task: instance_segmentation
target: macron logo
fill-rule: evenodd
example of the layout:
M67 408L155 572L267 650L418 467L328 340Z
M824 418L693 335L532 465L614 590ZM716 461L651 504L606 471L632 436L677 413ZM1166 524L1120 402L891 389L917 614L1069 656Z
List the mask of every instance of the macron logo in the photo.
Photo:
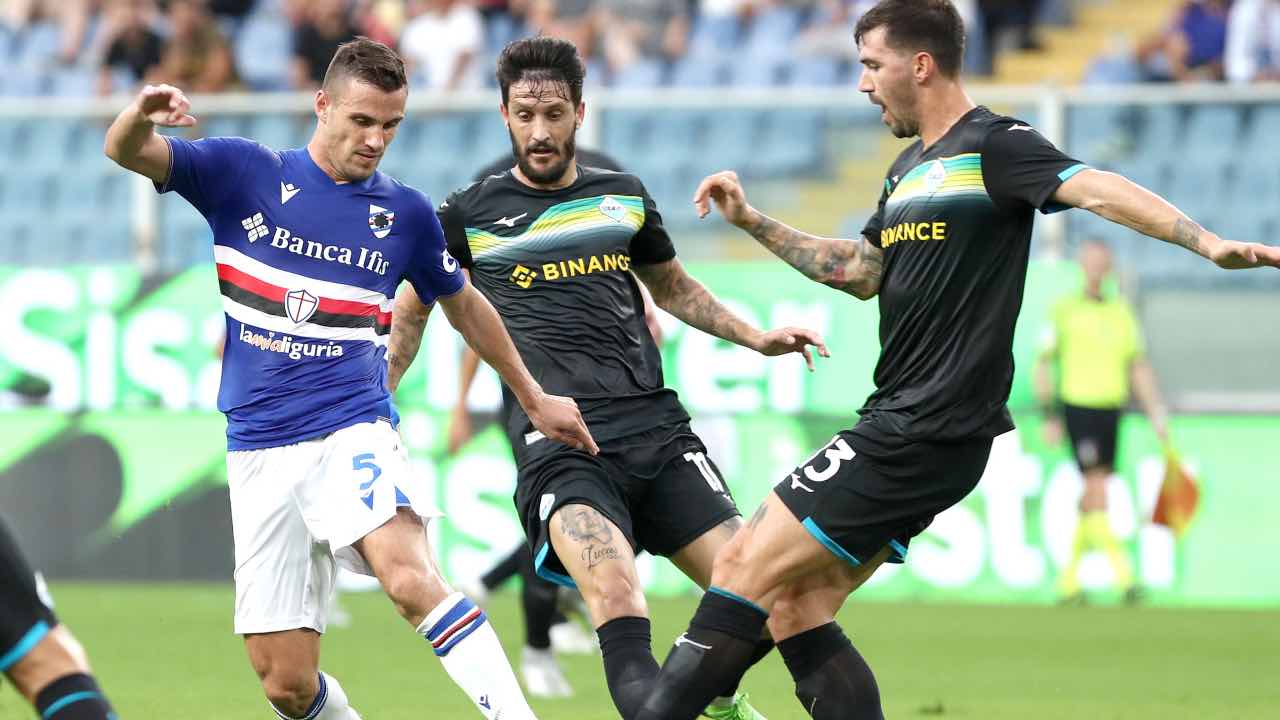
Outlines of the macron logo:
M514 228L515 223L528 215L528 213L526 212L517 216L509 218L504 216L504 217L496 221L495 224L504 226L508 228Z
M301 188L297 188L292 184L287 184L283 181L281 181L280 189L281 197L281 204L284 205L300 192L301 192Z

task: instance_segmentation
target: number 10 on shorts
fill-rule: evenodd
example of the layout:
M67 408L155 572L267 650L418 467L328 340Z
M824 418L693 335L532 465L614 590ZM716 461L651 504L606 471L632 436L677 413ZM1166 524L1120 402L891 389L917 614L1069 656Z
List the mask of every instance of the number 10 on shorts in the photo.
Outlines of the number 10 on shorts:
M703 452L689 452L682 455L685 460L694 464L698 469L703 477L714 492L725 494L725 489L721 480L717 475Z

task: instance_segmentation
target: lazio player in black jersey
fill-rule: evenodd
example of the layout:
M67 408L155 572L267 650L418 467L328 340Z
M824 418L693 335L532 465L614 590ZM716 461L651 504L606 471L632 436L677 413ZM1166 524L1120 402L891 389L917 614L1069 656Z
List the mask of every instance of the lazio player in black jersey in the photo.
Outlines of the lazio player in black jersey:
M636 176L576 164L574 137L586 111L580 94L586 69L571 42L544 37L518 41L505 48L497 64L503 115L511 135L517 166L452 194L439 210L450 252L499 311L524 360L539 381L574 398L601 450L597 457L553 442L536 432L523 412L513 407L507 423L518 466L516 501L541 577L580 588L599 637L609 688L620 714L628 720L638 712L659 669L650 648L650 626L634 556L641 549L667 557L704 588L708 584L714 556L742 524L736 506L675 393L664 386L659 352L645 323L638 277L651 291L656 304L689 325L770 356L800 352L813 367L809 344L827 354L818 334L794 327L762 333L733 314L682 268L655 205ZM411 359L428 311L406 289L398 299L389 353L391 381L398 379ZM736 693L736 679L710 693L701 708L716 718L760 718ZM773 646L759 631L751 647L756 660Z
M864 68L859 89L884 110L882 118L897 137L919 136L889 170L876 212L857 240L816 237L782 225L751 208L734 173L712 175L695 191L695 204L704 215L713 201L727 218L808 277L865 300L879 296L881 356L874 375L877 388L861 410L858 424L840 433L775 487L751 520L717 558L711 584L688 629L669 654L641 719L689 720L716 689L737 679L750 662L755 642L766 622L795 680L797 696L813 718L851 720L882 719L878 688L871 670L833 620L843 601L884 562L903 562L911 538L972 490L985 468L993 437L1014 428L1005 405L1013 376L1012 339L1026 274L1034 212L1079 207L1158 239L1187 248L1227 269L1280 265L1280 248L1226 241L1200 227L1164 200L1117 175L1093 170L1062 153L1027 124L973 105L958 78L965 37L962 21L950 0L883 0L860 19L855 34ZM795 602L825 603L822 613L795 623Z
M117 720L116 715L91 674L83 648L54 614L51 600L41 577L31 569L5 524L0 521L0 671L12 681L17 689L33 706L43 720Z

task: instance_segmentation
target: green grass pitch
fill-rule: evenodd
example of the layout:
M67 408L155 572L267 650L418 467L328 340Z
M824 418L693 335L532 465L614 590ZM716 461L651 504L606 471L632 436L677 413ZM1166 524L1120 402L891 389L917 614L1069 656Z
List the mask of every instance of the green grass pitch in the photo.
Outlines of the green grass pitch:
M903 605L853 602L842 613L841 622L877 672L887 718L1077 719L1280 718L1280 612L1163 610L1155 609ZM60 614L88 648L97 673L124 720L224 719L271 719L238 639L230 633L231 588L213 585L62 585L54 586ZM332 629L323 642L322 667L339 679L365 720L480 717L448 679L425 643L395 616L388 601L375 593L343 598L355 621L349 629ZM541 719L615 718L597 655L561 658L578 695L569 700L533 702ZM776 653L750 673L744 685L759 709L772 719L807 718L794 698L789 676ZM660 656L688 621L694 599L652 600L656 648ZM518 658L520 631L515 594L497 595L488 608L511 658ZM9 686L0 688L0 719L35 717Z

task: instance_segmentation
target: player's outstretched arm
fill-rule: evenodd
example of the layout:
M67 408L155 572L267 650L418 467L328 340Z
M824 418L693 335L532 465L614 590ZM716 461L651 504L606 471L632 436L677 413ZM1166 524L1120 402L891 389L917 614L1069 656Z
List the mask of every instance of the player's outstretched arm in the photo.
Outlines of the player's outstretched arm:
M154 130L155 126L186 127L196 124L196 119L188 113L190 103L179 88L163 84L145 86L134 101L119 114L107 131L103 152L122 167L145 176L157 183L167 182L170 168L170 149L168 143Z
M814 369L813 356L808 346L815 346L822 357L829 357L829 353L820 334L809 329L789 327L766 332L757 329L731 311L700 282L687 273L678 259L673 259L661 263L632 266L632 270L651 292L656 305L692 327L769 356L774 356L795 352L803 355L810 369Z
M1261 244L1226 240L1200 226L1164 199L1120 175L1103 171L1089 169L1078 173L1063 183L1054 194L1053 201L1069 206L1088 210L1108 220L1125 226L1150 237L1183 247L1208 259L1224 269L1242 269L1262 267L1280 267L1280 248Z
M764 215L747 203L741 183L734 171L725 171L706 177L695 191L694 204L700 217L706 217L713 202L728 221L746 232L780 258L813 280L866 300L878 294L883 271L883 251L862 237L855 240L814 236L795 229Z
M393 309L392 324L387 353L388 370L387 385L392 394L397 390L399 383L417 355L429 316L433 306L424 305L410 283L404 283L397 295Z
M597 454L599 449L588 430L573 399L547 394L529 372L517 351L498 313L484 296L468 283L462 290L438 301L450 322L484 361L496 370L524 408L535 428L551 439L577 449Z

